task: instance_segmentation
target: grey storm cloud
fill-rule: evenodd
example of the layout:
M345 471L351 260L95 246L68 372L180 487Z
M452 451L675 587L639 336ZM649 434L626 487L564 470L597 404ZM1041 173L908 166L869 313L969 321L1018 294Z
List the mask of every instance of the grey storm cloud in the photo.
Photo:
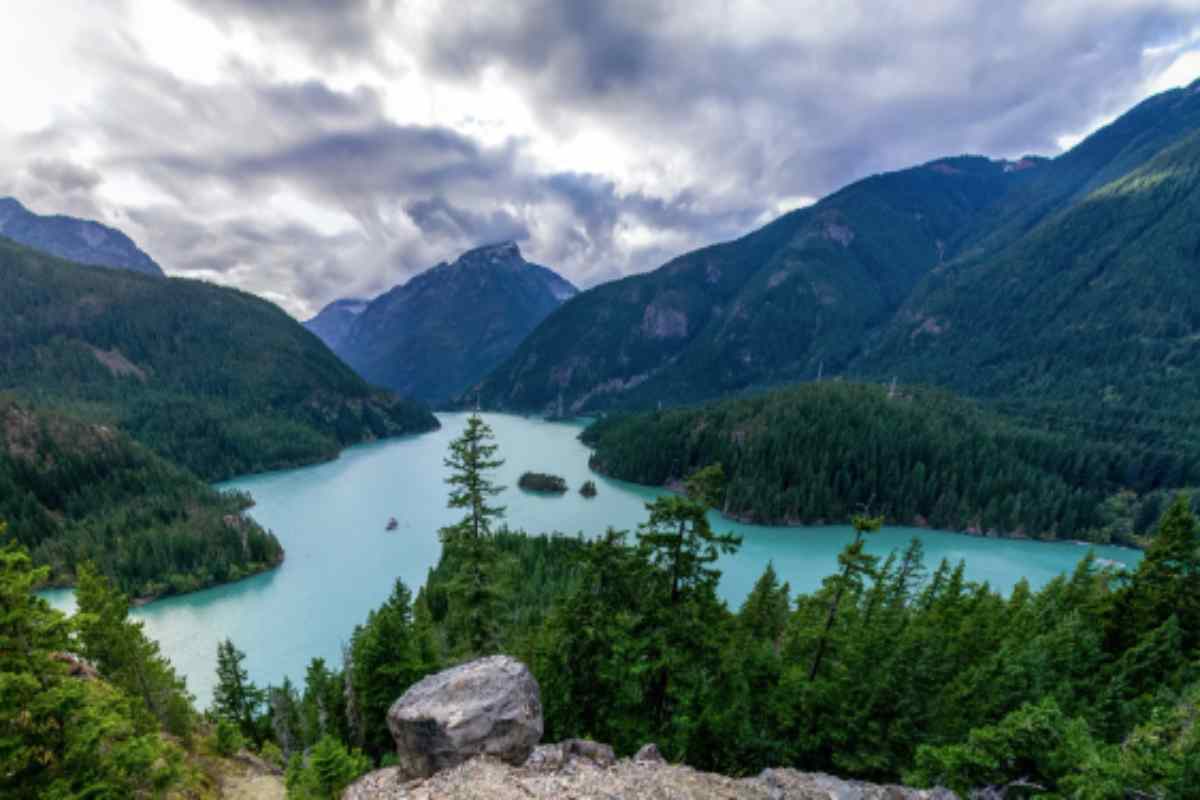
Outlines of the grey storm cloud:
M962 152L1004 155L1054 151L1056 136L1081 129L1137 99L1130 91L1145 77L1144 48L1168 43L1200 22L1196 3L1149 2L1120 4L974 0L933 5L854 0L836 4L790 4L802 13L788 19L781 5L777 32L744 44L723 35L743 12L764 4L726 4L688 24L692 12L707 5L658 0L629 3L581 0L490 6L491 11L448 18L424 44L427 61L448 79L474 80L491 68L525 87L549 122L565 126L616 125L650 141L674 141L703 155L699 160L741 177L744 184L783 194L821 195L872 172ZM818 20L822 12L857 24L806 37L793 37L789 29L803 19Z
M515 238L528 254L584 286L656 266L687 249L746 233L791 199L820 196L867 174L966 152L1003 156L1054 152L1058 136L1081 131L1137 101L1147 79L1177 56L1181 42L1200 28L1194 0L1095 3L959 0L934 5L848 0L842 3L568 2L469 3L441 8L428 25L409 24L409 4L379 0L185 0L220 29L249 28L266 48L280 42L309 55L316 76L297 81L233 58L217 80L188 80L153 64L119 35L111 46L89 41L86 56L107 81L93 98L60 114L45 130L11 143L0 163L0 189L37 201L39 211L86 213L125 228L170 272L226 281L273 298L302 315L339 296L373 294L477 244ZM488 79L518 93L549 140L598 131L637 155L635 188L598 153L564 169L539 167L540 142L528 137L483 140L469 124L400 122L388 114L386 76L415 73L463 92L484 92ZM153 194L135 207L115 207L99 195L110 172L133 173ZM282 221L273 204L319 210L341 223ZM327 80L325 70L352 69L376 79ZM73 157L80 150L99 153L85 162Z

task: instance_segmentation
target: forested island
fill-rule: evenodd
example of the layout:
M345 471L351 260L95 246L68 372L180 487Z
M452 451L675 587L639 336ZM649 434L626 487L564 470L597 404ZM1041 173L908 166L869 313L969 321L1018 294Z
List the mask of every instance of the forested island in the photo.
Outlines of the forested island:
M590 465L599 472L646 485L668 485L706 464L721 463L728 473L728 485L716 506L733 518L771 524L843 523L867 507L894 523L995 535L1012 535L1048 539L1077 538L1139 546L1154 529L1177 488L1200 482L1198 455L1086 441L1040 429L961 398L933 389L825 381L697 406L634 414L613 414L592 424L581 436L595 450Z
M79 570L79 615L67 621L29 593L41 576L17 544L0 551L0 598L10 610L0 663L0 722L10 726L22 707L35 713L0 759L0 786L17 799L101 784L132 796L150 786L183 788L203 780L188 765L204 752L232 753L241 745L286 768L289 797L329 798L393 751L384 716L391 702L422 676L478 655L505 651L530 664L540 685L548 741L590 736L626 755L652 740L670 760L738 775L775 765L967 791L1036 785L1045 793L1096 798L1185 797L1200 768L1195 744L1200 682L1192 656L1200 642L1200 528L1182 497L1167 508L1137 570L1114 574L1086 556L1075 571L1036 591L1021 583L1007 597L964 578L962 564L926 564L918 541L881 559L864 548L883 520L856 514L855 535L818 591L799 595L769 566L736 612L717 599L717 556L738 550L739 539L710 528L706 512L725 492L723 471L709 466L690 475L683 493L652 500L644 525L591 540L527 535L505 530L490 474L502 461L487 425L475 417L452 446L449 505L465 516L442 530L443 557L416 595L402 583L352 634L343 665L313 660L302 683L259 688L249 681L237 644L227 641L219 647L217 691L205 718L191 708L181 682L127 613L129 604L106 580L85 566ZM107 740L46 737L41 723L62 712L78 727L107 725ZM72 680L52 653L71 648L96 666L104 682ZM30 706L22 692L44 692L48 702ZM49 766L33 766L36 751Z
M518 480L518 486L528 491L557 494L565 493L568 489L565 479L560 476L545 473L531 472L524 472Z

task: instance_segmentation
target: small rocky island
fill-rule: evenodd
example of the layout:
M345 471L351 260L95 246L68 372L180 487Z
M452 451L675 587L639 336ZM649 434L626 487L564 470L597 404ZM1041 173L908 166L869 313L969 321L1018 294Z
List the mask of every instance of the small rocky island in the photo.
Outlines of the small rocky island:
M560 494L567 492L568 487L564 478L552 474L532 472L524 472L517 483L519 487L528 491L547 493Z
M580 495L586 498L594 498L597 494L597 490L595 482L591 480L586 480L581 486L579 490Z

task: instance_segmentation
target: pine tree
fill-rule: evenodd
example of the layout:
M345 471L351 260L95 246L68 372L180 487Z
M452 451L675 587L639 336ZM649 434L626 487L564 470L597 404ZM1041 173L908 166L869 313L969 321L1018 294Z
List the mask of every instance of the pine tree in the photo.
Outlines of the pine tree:
M452 471L446 481L451 487L447 507L467 510L461 522L442 529L440 535L445 547L454 549L461 565L459 571L448 587L450 637L462 655L482 655L498 646L498 618L501 601L494 549L492 545L492 521L503 517L505 508L490 505L488 501L504 489L492 482L488 473L505 463L495 455L498 450L492 429L476 413L469 418L463 434L450 443L450 454L443 463Z
M496 457L498 450L493 431L477 413L469 416L464 433L450 443L450 453L443 462L451 471L445 482L451 486L447 507L454 509L466 509L467 513L458 524L442 529L442 540L446 542L462 539L482 540L492 535L491 521L504 517L504 507L489 505L488 500L502 492L504 487L495 485L487 474L503 465L504 460Z
M386 715L389 707L408 687L425 675L425 665L422 660L411 610L411 593L406 585L398 579L388 600L379 608L371 612L365 625L356 630L351 643L351 676L361 718L361 729L356 732L356 740L362 743L368 753L377 756L391 749L392 739L386 725Z
M672 716L672 696L684 694L671 683L681 673L698 667L704 657L720 654L711 638L719 632L711 623L719 608L715 593L720 571L711 566L721 555L735 552L742 542L739 536L713 533L707 518L708 504L718 500L724 475L718 465L698 471L687 483L688 496L665 495L648 504L649 518L638 530L638 546L643 558L659 571L661 591L644 622L645 649L651 678L646 692L646 702L656 729L665 729Z
M864 534L877 533L882 526L883 518L859 514L853 517L852 522L855 532L855 538L837 557L842 568L839 574L826 582L832 582L832 592L824 626L818 641L817 647L809 673L809 681L814 680L818 674L828 646L832 629L836 621L842 600L848 590L860 587L862 579L872 574L877 559L865 552Z
M248 673L242 665L246 654L237 649L229 638L217 645L217 684L214 690L212 710L216 716L237 724L243 736L252 741L258 740L255 722L256 713L263 700L263 693L249 680Z
M289 678L285 677L280 687L269 687L268 692L268 700L271 710L272 731L276 742L282 751L284 763L288 762L294 754L304 749L304 734L298 693Z
M170 733L186 739L191 733L194 721L191 696L187 693L185 681L176 674L172 665L160 652L158 643L145 635L143 622L129 620L129 601L106 577L101 575L88 563L78 568L76 595L78 610L76 618L82 655L94 664L109 682L119 686L132 696L140 699L147 713Z

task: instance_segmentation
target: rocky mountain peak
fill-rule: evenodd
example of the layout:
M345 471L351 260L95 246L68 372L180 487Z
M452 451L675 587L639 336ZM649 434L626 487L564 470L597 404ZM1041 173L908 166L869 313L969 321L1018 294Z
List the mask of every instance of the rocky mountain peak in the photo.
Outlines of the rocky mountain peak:
M482 246L467 251L460 255L450 266L454 268L474 267L479 268L487 268L500 265L507 266L522 265L526 263L516 242L511 240Z
M526 260L516 242L510 240L478 247L462 254L451 263L442 262L368 302L362 309L355 300L332 303L305 325L370 382L399 390L433 404L449 401L471 387L515 350L531 330L579 290L552 270Z

